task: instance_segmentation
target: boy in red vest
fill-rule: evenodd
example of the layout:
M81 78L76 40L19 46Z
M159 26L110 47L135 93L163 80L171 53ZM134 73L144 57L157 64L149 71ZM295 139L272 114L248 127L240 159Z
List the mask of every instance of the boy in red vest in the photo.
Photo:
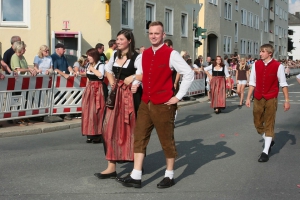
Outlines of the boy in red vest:
M254 63L252 69L250 76L249 88L246 102L246 106L250 108L250 98L254 89L254 109L253 107L254 124L258 133L261 134L264 140L264 148L257 162L266 162L269 160L269 156L271 149L271 147L275 144L274 139L274 131L275 119L277 107L277 98L279 91L279 84L282 89L284 95L285 101L284 106L284 112L290 109L288 90L288 86L285 75L284 66L272 58L274 50L273 46L269 44L265 44L260 47L260 57L261 59Z
M165 175L162 181L156 185L159 188L168 188L174 185L174 165L177 154L174 138L174 122L175 112L177 108L177 103L186 93L194 78L194 73L177 51L174 50L163 43L165 35L162 22L156 21L149 24L149 39L152 45L152 46L144 51L142 55L140 66L137 70L137 74L143 74L142 80L143 88L142 101L138 110L136 125L134 132L134 168L130 174L123 178L117 178L116 180L124 185L122 186L139 188L141 187L142 167L147 145L149 141L152 130L155 128L166 158L166 168ZM183 75L182 81L179 90L175 96L174 95L172 76L174 70ZM136 85L132 87L132 92L136 92L137 87Z

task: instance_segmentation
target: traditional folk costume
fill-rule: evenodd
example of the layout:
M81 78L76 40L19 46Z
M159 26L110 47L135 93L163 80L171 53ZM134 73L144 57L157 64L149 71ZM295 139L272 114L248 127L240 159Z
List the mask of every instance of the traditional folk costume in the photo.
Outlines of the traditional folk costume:
M140 86L135 94L131 93L131 88L132 84L128 85L124 84L124 79L129 76L136 74L137 65L137 61L141 57L135 52L131 59L126 61L121 72L116 95L115 105L114 109L107 108L104 122L103 127L103 138L105 143L106 159L110 161L133 161L134 157L133 153L134 135L134 130L136 118L136 114L138 107L140 103L142 92L142 87ZM118 76L122 66L119 66L115 61L118 59L115 52L106 65L106 71L109 73L114 73L116 77Z
M215 70L213 65L211 65L203 69L206 71L212 70L212 78L210 82L211 99L211 103L210 107L214 108L215 109L219 109L219 110L226 107L226 86L225 77L229 77L230 76L228 72L228 70L226 66L221 67L219 71Z
M142 153L145 155L148 142L149 142L151 133L154 127L156 129L160 142L166 158L175 158L177 154L174 137L174 120L177 104L168 105L166 104L174 95L172 76L174 70L183 75L180 88L176 95L179 100L185 95L194 78L194 73L177 51L175 51L164 44L162 44L155 52L152 47L145 50L142 55L142 59L137 74L143 74L143 90L142 101L139 107L137 121L134 133L134 153ZM141 187L141 172L134 169L131 174L122 180L124 186L133 187ZM167 170L164 179L158 186L159 187L169 187L174 185L173 172ZM131 182L133 177L138 178L132 182L139 182L136 184ZM167 180L166 184L162 183Z
M82 125L81 127L82 131L82 135L86 136L92 139L98 138L97 139L101 136L102 132L102 126L104 118L105 106L105 100L108 94L107 85L103 81L104 76L101 77L96 76L96 75L88 70L87 71L86 75L88 79L88 82L82 96ZM104 75L104 64L99 61L94 67L96 69L103 75ZM88 65L87 69L91 66Z
M254 94L254 105L253 109L254 123L256 129L259 134L261 134L265 141L265 145L263 153L267 155L269 154L271 148L274 144L274 130L276 113L278 101L277 99L279 91L279 87L288 87L284 71L284 66L278 62L273 59L272 58L269 62L265 63L261 60L259 60L253 64L252 70L250 76L250 80L249 85L255 87ZM260 157L259 162L265 162L269 159L266 155L265 158Z

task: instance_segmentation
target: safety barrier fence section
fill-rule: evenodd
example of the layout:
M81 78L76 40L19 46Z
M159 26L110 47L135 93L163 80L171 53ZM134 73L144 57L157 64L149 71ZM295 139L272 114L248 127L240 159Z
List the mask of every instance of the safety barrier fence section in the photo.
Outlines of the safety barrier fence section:
M204 94L205 92L205 76L204 72L200 71L199 74L195 73L194 77L194 81L192 83L185 96L185 97L196 96L194 95ZM182 76L181 76L180 81L181 83L182 77Z
M53 84L54 84L53 91L53 100L51 114L52 115L64 114L79 113L82 111L81 107L82 95L87 83L87 77L82 77L78 76L78 77L71 76L67 79L64 78L60 76L56 76L56 77Z
M290 68L290 75L296 75L300 74L300 68Z
M2 80L0 80L0 121L35 117L40 116L48 116L77 113L81 113L82 109L81 106L82 98L81 98L87 83L87 78L79 76L80 77L71 76L67 79L59 75L54 74L50 76L46 75L39 75L35 76L25 75L20 75L16 77L9 75ZM195 74L195 78L186 95L187 96L192 96L205 93L205 77L203 71L199 74Z
M12 119L16 119L32 117L48 115L50 111L51 104L52 90L52 82L53 76L37 75L39 76L29 76L25 75L16 77L10 76L6 76L4 80L1 80L0 89L0 121Z

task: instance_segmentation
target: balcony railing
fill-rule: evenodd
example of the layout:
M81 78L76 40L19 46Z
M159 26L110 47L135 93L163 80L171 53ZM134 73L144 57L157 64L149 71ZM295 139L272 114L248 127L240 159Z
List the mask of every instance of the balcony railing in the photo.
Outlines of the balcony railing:
M273 21L274 21L274 16L275 16L273 11L271 9L270 11L270 20Z
M273 33L269 33L269 40L270 42L274 42L274 34Z

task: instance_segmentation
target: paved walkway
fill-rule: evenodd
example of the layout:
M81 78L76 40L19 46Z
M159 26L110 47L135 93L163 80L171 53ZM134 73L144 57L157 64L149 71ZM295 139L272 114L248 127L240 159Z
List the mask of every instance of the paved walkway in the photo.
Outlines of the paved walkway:
M10 124L5 121L0 121L0 138L3 137L8 137L24 135L30 135L44 133L55 131L63 130L67 129L76 128L81 126L81 119L79 118L74 118L70 121L66 120L62 122L52 123L47 123L42 121L42 118L38 119L39 118L32 118L34 119L30 119L30 124L29 122L28 126L17 124ZM178 103L179 107L190 105L203 102L207 102L208 99L207 96L202 95L198 95L197 97L196 95L194 100L187 100L181 101Z

